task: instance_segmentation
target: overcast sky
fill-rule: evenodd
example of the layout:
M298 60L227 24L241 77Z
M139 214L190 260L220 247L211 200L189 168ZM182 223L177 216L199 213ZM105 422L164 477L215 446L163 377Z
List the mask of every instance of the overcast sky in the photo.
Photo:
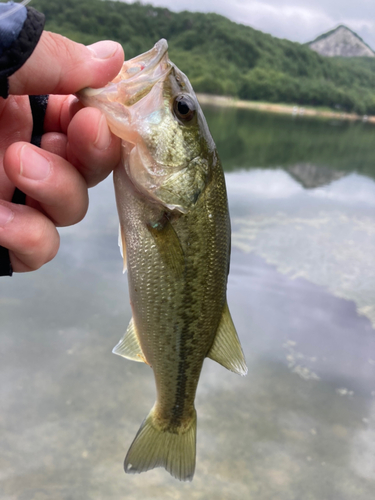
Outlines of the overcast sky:
M371 48L375 49L375 0L254 0L159 0L145 1L141 0L143 4L150 3L156 6L163 6L175 11L185 10L207 12L215 12L225 16L236 22L248 25L274 36L304 43L312 40L321 34L335 27L340 24L344 24L357 33Z

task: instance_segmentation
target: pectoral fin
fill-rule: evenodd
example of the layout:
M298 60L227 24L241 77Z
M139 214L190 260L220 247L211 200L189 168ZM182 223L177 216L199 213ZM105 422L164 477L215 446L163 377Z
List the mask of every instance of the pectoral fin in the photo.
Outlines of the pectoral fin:
M248 370L246 364L244 356L238 336L229 311L227 303L225 303L220 323L213 343L207 357L208 357L217 362L229 370L234 372L243 376L246 375Z
M132 318L125 334L118 344L114 348L112 351L113 353L134 361L141 362L148 364L144 355L141 348L136 331L134 323L133 318Z
M122 228L120 224L119 228L118 245L120 249L121 256L123 257L123 273L125 273L127 269L127 264L126 245L124 231L123 232Z
M164 264L175 271L177 277L178 276L182 275L185 265L185 256L179 238L166 214L165 213L160 220L147 223L147 227L153 237L159 253Z

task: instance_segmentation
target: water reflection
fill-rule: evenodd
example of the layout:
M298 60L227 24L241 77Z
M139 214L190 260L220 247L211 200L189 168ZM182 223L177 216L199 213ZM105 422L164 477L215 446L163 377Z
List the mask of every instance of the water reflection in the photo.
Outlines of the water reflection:
M308 168L303 170L303 165L313 165L316 169L326 173L330 182L328 171L359 172L375 179L374 144L375 127L371 124L360 122L338 121L279 115L239 109L207 107L205 113L218 148L225 170L235 170L239 168L292 168L302 164L303 176L309 176ZM319 180L319 186L323 181Z
M2 280L0 291L1 324L0 361L0 497L20 500L120 499L249 499L372 500L375 484L375 185L370 158L370 136L374 129L360 124L341 124L335 128L325 122L294 121L277 116L227 111L235 120L229 124L222 112L209 109L207 113L228 171L227 180L233 226L233 248L228 293L229 304L242 341L249 368L247 378L238 377L208 359L205 364L197 394L198 430L196 475L192 484L180 484L160 469L138 476L125 476L122 469L124 455L155 396L153 377L149 368L110 354L126 327L131 315L126 283L117 246L117 219L110 180L92 190L89 214L80 225L62 230L62 246L58 258L38 272ZM228 135L243 145L237 148L230 146ZM320 166L308 170L303 164Z
M290 175L306 189L311 189L320 186L324 186L338 179L348 174L346 172L334 170L326 167L308 163L299 163L286 167L286 169Z
M237 194L231 200L231 207L233 230L233 245L248 253L254 253L263 257L267 262L275 265L279 271L293 278L302 277L313 283L327 288L333 295L355 301L359 313L367 315L375 327L375 186L375 182L363 176L352 174L325 187L306 191L285 172L281 170L270 171L254 170L249 172L232 173L227 176L229 190Z

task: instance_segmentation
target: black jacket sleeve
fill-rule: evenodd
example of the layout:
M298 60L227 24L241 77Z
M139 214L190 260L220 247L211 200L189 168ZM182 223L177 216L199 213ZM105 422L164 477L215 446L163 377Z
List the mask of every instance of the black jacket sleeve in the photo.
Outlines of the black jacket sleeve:
M31 7L26 7L21 4L15 4L12 2L0 5L0 49L1 53L0 58L0 96L6 98L8 94L8 85L7 78L20 68L30 56L38 43L44 27L44 15L40 13Z
M8 78L23 65L33 52L43 31L45 16L31 7L25 7L24 5L10 2L0 4L0 98L7 98L9 89L8 82ZM48 96L30 96L30 102L34 121L33 136L30 141L39 146L41 138L45 111L46 109ZM9 250L0 246L0 276L12 276L12 268L9 257ZM17 189L12 200L14 203L24 203L24 195Z

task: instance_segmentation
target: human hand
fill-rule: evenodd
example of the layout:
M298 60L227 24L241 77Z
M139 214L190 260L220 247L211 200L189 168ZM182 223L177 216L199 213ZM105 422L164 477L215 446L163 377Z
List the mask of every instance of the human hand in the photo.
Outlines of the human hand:
M56 34L44 32L33 53L23 66L9 78L9 96L6 100L0 99L0 245L9 249L11 263L15 273L36 270L55 256L59 246L59 236L56 226L65 226L77 223L84 217L88 207L88 188L95 185L109 175L120 159L120 140L109 131L104 115L95 108L83 108L71 94L87 86L100 88L117 75L123 62L123 51L120 45L114 42L99 42L89 48ZM33 126L28 95L50 94L44 124L45 133L42 138L41 149L29 143ZM16 186L26 194L26 206L10 203Z

